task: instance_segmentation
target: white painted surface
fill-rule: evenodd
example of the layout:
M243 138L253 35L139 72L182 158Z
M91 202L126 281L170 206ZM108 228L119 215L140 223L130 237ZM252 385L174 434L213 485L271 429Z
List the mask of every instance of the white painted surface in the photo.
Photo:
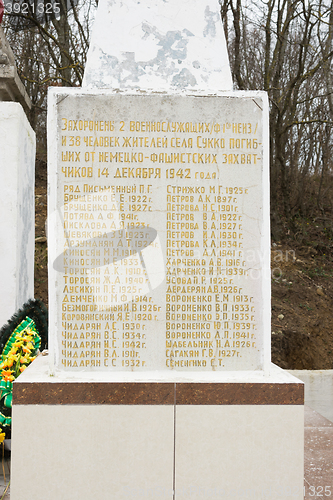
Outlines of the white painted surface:
M178 93L187 89L214 91L232 90L232 82L218 0L100 0L95 22L84 75L83 86L88 86L118 89L134 89L160 91L176 90Z
M176 408L176 500L236 499L251 498L258 500L279 500L290 497L296 500L303 500L304 423L304 406L288 405L184 406Z
M0 327L9 320L13 313L29 299L34 297L34 238L35 234L34 191L35 169L35 135L20 104L11 102L0 102L0 135L1 139L0 156L0 183L1 187L0 208L1 219L0 248L0 273L1 277L0 298Z
M173 476L173 406L121 406L95 405L59 406L47 405L13 406L11 485L11 500L60 500L90 500L95 498L120 500L161 498L172 500ZM27 430L27 424L34 429L33 436Z
M303 381L305 386L305 404L315 410L329 420L333 422L333 370L288 370L289 373L294 376Z

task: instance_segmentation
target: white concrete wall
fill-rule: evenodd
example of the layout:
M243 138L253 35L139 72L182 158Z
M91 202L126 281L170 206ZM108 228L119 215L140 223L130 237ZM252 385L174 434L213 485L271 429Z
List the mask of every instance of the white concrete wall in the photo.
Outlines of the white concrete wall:
M34 296L34 255L35 221L34 187L35 177L35 134L28 121L21 105L13 102L0 102L0 185L1 189L0 204L0 274L1 278L0 293L0 327L9 320L12 315L25 302Z
M305 404L315 410L329 420L333 422L333 370L287 370L293 375L303 381L305 385Z

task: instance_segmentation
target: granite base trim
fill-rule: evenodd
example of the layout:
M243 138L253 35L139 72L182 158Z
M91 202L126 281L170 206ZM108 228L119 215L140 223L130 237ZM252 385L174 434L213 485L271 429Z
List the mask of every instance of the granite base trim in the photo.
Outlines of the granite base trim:
M176 400L178 405L289 405L304 405L304 385L295 383L229 383L181 383L177 385L177 391Z
M20 405L125 405L259 405L304 405L304 385L295 383L174 383L144 383L138 382L118 383L92 382L64 382L58 383L33 382L29 383L14 383L13 388L13 405Z

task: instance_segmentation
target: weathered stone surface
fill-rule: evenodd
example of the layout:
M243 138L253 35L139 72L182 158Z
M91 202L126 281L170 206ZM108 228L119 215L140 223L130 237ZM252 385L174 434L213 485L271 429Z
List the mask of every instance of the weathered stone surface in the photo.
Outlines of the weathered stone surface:
M2 28L0 26L0 101L12 101L19 102L27 113L31 108L32 104L23 84L18 75L15 62L14 55L5 36Z
M232 89L232 82L218 0L146 0L142 2L135 0L100 0L86 66L83 85L101 88L150 90L157 91L177 91L192 90L219 91Z
M270 284L269 257L269 212L265 197L268 193L267 102L265 93L233 93L214 96L128 95L108 90L53 89L50 95L49 140L49 231L50 284L50 338L55 340L53 352L57 366L71 370L142 371L169 371L261 370L269 360Z

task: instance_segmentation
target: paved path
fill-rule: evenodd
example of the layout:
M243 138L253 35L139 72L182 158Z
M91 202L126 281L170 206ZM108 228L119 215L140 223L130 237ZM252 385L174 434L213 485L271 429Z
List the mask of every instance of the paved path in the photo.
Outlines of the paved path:
M304 482L305 496L305 500L322 499L333 499L333 423L308 407L305 407L305 451L304 474L305 478Z
M10 454L6 455L2 462L0 458L0 500L6 490L6 493L4 497L3 496L3 500L9 500L10 498L10 486L8 486L10 478ZM1 451L1 446L0 448L0 453Z

